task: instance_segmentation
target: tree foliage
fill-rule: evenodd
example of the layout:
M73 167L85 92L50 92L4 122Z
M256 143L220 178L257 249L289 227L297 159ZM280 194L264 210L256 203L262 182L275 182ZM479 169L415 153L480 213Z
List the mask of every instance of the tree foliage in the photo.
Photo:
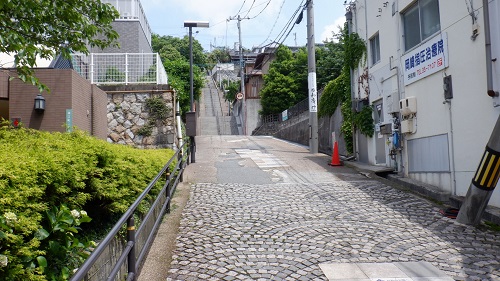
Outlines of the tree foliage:
M372 114L372 107L364 107L360 112L353 112L352 107L351 93L350 70L358 68L363 62L366 52L366 46L364 41L355 33L347 34L347 28L343 28L338 36L340 45L334 48L341 52L343 64L340 74L336 79L330 81L325 88L321 97L319 104L318 116L331 116L340 104L343 118L343 122L341 126L341 130L348 150L352 152L353 146L352 139L353 131L353 127L360 130L360 132L370 137L373 136L374 128Z
M208 54L207 59L208 64L214 65L218 63L230 63L231 61L231 57L228 49L226 48L217 48Z
M261 97L262 113L264 115L275 114L279 113L307 97L308 89L307 79L308 75L307 64L307 51L303 48L294 54L288 47L281 45L277 50L275 54L276 58L271 64L269 70L269 74L264 75L264 86L260 93Z
M169 84L176 90L182 113L190 111L190 64L189 41L189 37L180 38L169 36L160 36L154 33L152 36L152 47L154 52L158 52L169 77ZM206 56L201 45L197 40L193 39L193 98L198 100L203 86L203 68L206 64Z
M235 100L236 98L237 93L240 92L241 85L240 81L231 81L225 80L224 79L223 84L228 84L228 86L223 88L228 92L225 92L224 97L226 101L230 101L231 102Z
M321 89L327 86L328 83L336 79L341 73L342 68L344 63L343 58L343 54L344 47L341 43L331 40L326 42L324 48L316 48L317 68L317 79L318 89Z
M115 8L109 4L104 4L99 1L75 0L70 1L64 0L2 0L0 4L0 53L14 54L14 63L17 69L18 78L37 86L41 90L50 90L34 76L32 68L36 66L36 58L51 59L61 52L67 58L72 51L88 53L88 46L103 48L116 43L119 34L113 30L111 24L119 15ZM0 66L6 63L0 61Z

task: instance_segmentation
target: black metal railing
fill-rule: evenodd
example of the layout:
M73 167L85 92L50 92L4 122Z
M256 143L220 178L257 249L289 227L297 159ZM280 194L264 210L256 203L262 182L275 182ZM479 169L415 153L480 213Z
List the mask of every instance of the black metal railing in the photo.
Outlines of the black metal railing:
M183 181L183 173L186 166L189 162L189 156L188 143L186 142L165 165L136 200L122 216L106 236L72 277L70 281L77 281L128 280L137 280L138 271L145 259L148 252L157 229L160 225L164 214L170 212L170 203L178 183ZM163 183L163 187L152 203L147 201L148 195L155 185ZM137 208L144 202L151 205L146 215L140 217L136 212ZM141 223L136 231L135 218L140 218ZM126 239L122 231L126 224ZM175 163L174 168L169 167Z

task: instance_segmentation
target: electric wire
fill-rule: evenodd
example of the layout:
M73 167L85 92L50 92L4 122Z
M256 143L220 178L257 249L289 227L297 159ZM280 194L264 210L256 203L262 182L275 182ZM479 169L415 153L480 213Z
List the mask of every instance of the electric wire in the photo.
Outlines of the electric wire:
M246 2L246 0L244 0L242 5L234 17L237 17L240 13Z
M242 18L247 18L254 5L256 0L253 0L253 1L249 9L248 8L246 15Z
M250 18L250 19L254 19L260 15L269 5L271 2L271 0L269 0L263 9L258 13L255 16L251 17ZM279 18L279 14L281 13L281 9L283 6L283 4L282 4L280 8L280 10L278 14L277 18ZM284 4L285 0L283 0L283 2Z
M267 41L270 37L278 21L282 11L284 5L286 1L287 0L283 0L279 10L278 14L268 35L264 41L258 46L260 47L267 42ZM254 17L251 19L255 18L263 12L263 11L269 4L271 0L270 0L264 9L258 14Z

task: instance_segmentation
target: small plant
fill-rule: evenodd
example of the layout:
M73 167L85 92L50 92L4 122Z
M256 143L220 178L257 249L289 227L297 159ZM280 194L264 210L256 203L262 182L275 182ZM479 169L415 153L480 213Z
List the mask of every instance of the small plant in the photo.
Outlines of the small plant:
M144 136L151 136L153 131L153 124L150 124L152 123L148 121L144 126L138 129L136 133L139 135Z
M125 82L125 73L119 70L115 67L114 66L106 69L105 78L105 82Z
M91 241L87 242L83 242L74 236L78 233L80 223L90 222L92 220L85 211L71 210L65 205L61 205L58 209L55 205L50 210L46 211L46 224L44 228L39 229L34 236L42 242L41 248L46 254L37 257L37 262L49 280L68 280L74 270L80 266L90 254L90 250L95 246L95 242Z
M164 121L168 117L171 112L171 109L167 107L165 101L160 97L154 97L147 99L145 104L147 109L149 110L149 118L146 124L141 128L137 132L138 135L146 136L150 136L157 121Z
M148 109L150 113L150 117L157 120L162 120L167 118L171 110L167 107L165 102L164 101L161 97L153 97L146 100L146 108Z

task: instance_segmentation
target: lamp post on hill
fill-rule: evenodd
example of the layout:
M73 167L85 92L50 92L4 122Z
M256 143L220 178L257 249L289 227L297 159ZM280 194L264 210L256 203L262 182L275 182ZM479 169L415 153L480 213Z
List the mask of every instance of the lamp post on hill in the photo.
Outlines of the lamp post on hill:
M194 98L193 75L193 58L192 35L192 27L207 28L209 27L209 21L184 21L184 27L189 27L189 40L190 62L190 111L186 115L186 133L190 138L190 142L191 162L195 164L195 152L196 148L195 144L196 128L196 120L197 116L194 107Z

